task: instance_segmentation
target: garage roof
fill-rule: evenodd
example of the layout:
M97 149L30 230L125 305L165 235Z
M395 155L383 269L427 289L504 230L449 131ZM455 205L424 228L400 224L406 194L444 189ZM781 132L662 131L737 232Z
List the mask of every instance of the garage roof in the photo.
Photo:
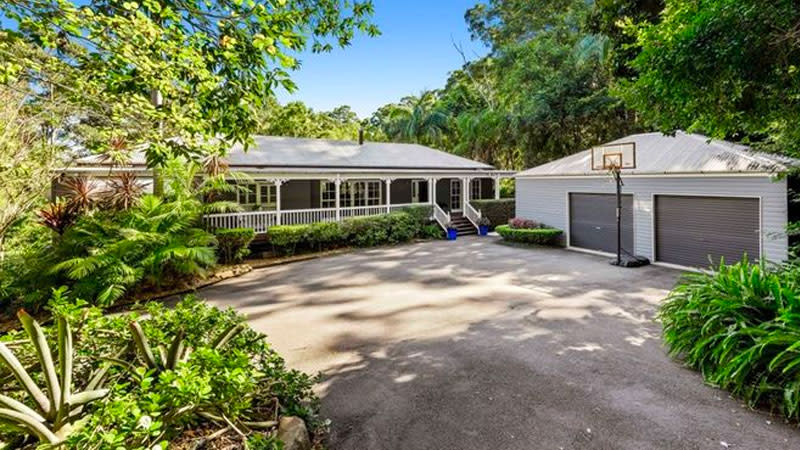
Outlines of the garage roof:
M421 145L413 144L366 142L362 145L352 141L266 136L254 136L254 144L245 153L240 145L234 146L226 158L230 166L236 168L265 168L269 167L284 168L355 168L400 169L490 170L492 166ZM78 161L78 165L104 165L108 163L99 156L91 156ZM131 157L133 166L145 164L144 154L137 153Z
M656 133L635 134L608 143L608 144L635 143L637 168L633 169L624 169L622 174L672 174L775 173L785 171L791 167L800 165L800 161L779 155L752 151L746 146L718 140L714 140L702 135L679 132L672 136ZM587 150L517 173L517 177L605 175L605 173L591 170L591 150Z

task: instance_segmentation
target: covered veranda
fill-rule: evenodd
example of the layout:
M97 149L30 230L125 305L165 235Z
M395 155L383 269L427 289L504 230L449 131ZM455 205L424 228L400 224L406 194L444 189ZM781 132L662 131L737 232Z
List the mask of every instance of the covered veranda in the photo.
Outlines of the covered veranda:
M475 199L500 199L500 180L512 176L514 172L497 170L463 171L322 171L316 172L283 170L266 172L248 172L247 181L237 181L244 186L231 200L237 201L246 211L206 215L205 221L210 229L242 227L251 228L259 234L266 233L271 226L306 224L383 214L409 207L429 207L433 218L443 227L449 222L451 213L462 214L476 224L481 212L474 210L469 202Z

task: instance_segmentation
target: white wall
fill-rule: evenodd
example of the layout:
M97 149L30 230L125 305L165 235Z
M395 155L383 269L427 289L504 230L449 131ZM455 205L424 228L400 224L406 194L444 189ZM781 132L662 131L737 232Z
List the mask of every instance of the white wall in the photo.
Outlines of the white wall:
M682 176L636 177L623 178L623 193L634 194L634 245L636 254L653 259L653 195L662 194L757 197L761 198L762 244L762 256L771 261L781 261L787 259L788 241L785 231L788 215L787 189L786 180L774 180L766 176L732 176L728 177L706 176ZM567 200L569 192L615 193L615 186L611 177L600 177L516 178L516 216L533 219L569 233Z

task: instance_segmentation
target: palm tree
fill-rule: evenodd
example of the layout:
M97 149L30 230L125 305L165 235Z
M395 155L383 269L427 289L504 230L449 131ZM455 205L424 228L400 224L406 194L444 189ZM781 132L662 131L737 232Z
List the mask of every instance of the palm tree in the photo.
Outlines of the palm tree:
M450 116L447 111L437 104L437 95L435 91L425 91L418 97L411 96L403 98L398 104L392 105L388 113L388 121L385 132L392 140L415 143L438 143L447 131Z

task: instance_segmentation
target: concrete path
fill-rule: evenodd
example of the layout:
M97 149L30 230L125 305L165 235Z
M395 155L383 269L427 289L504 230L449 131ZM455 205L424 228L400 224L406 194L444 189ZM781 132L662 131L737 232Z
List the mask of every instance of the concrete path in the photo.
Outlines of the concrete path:
M704 385L700 376L668 358L660 344L660 326L652 320L658 304L680 274L663 268L620 269L607 264L606 258L557 249L531 249L506 246L491 238L472 237L452 242L442 241L365 251L260 270L206 289L200 293L219 306L231 306L249 315L253 326L266 334L292 367L324 374L318 389L323 401L323 414L332 420L330 450L409 449L609 449L746 449L759 450L800 448L800 431L765 413L750 411L724 392Z

